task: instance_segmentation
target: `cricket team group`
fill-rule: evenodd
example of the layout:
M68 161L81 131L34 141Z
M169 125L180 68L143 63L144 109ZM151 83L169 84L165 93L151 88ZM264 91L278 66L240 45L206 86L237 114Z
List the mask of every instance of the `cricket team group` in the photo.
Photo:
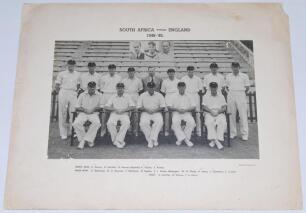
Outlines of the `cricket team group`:
M225 76L218 72L218 64L214 62L210 64L211 73L204 76L204 80L195 75L195 66L188 66L186 75L180 79L175 76L176 70L171 68L167 70L168 78L162 79L155 74L155 67L148 67L147 77L141 79L135 76L135 67L127 68L128 77L123 79L116 71L116 67L113 63L108 65L108 73L102 76L95 71L96 66L95 62L88 62L88 72L81 74L75 70L76 62L68 59L66 70L59 73L55 81L55 89L58 93L59 113L59 127L61 139L66 140L71 134L73 125L79 143L77 148L82 149L87 145L93 148L99 128L101 128L101 136L105 135L107 129L110 134L113 145L120 149L126 147L125 136L130 127L132 122L139 122L139 126L145 137L147 147L153 148L159 145L159 133L165 124L165 136L169 135L170 128L174 132L176 139L175 145L179 146L184 144L191 148L194 144L191 140L191 135L195 128L196 135L201 136L201 113L204 113L204 124L207 130L207 138L211 148L223 149L224 134L227 126L225 112L229 112L230 130L230 138L238 137L236 125L236 112L239 112L240 134L241 141L248 141L248 124L246 95L249 90L250 84L248 75L240 72L240 65L237 61L231 63L232 72ZM77 117L73 120L73 116L69 114L69 121L67 121L68 113L77 112ZM108 113L102 113L102 120L98 115L101 110ZM199 92L204 94L201 104ZM90 125L86 129L83 125L90 121Z

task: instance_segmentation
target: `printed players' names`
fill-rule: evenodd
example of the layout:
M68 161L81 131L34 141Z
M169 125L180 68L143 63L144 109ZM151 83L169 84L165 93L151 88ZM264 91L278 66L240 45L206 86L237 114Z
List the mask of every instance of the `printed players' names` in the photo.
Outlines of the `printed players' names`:
M160 177L166 176L165 177L169 176L186 177L194 177L202 175L217 174L223 175L230 174L237 174L237 170L229 170L207 169L179 169L167 168L164 166L108 166L88 165L77 165L73 168L75 172L90 173L94 173L113 174L111 175L118 174L135 174Z

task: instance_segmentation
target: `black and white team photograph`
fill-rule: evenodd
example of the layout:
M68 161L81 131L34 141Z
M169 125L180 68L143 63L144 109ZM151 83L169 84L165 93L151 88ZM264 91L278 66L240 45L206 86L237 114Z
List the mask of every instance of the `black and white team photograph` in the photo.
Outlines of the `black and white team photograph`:
M253 40L197 40L115 41L66 41L55 41L54 54L52 88L50 92L50 117L48 151L48 159L67 159L71 158L80 159L259 159L259 149L254 61Z

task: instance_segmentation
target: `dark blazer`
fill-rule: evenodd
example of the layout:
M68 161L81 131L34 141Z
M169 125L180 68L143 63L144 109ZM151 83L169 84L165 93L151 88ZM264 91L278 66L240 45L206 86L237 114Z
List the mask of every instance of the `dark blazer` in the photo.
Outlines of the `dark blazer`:
M139 52L141 53L137 56L135 52L131 52L130 59L137 60L143 60L145 56L146 55L142 52Z
M155 91L160 92L162 81L162 79L156 76L154 76L153 79L154 83L156 84ZM147 91L147 83L152 81L152 78L149 76L146 77L142 79L144 91Z

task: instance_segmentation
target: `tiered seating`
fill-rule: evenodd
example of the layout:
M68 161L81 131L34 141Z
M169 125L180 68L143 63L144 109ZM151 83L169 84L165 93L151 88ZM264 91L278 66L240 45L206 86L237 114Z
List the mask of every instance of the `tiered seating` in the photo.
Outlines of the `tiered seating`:
M66 58L71 58L74 54L78 52L79 48L83 45L84 42L80 41L56 41L55 46L54 55L54 59L57 60L58 58L62 58L66 60L68 59Z
M94 61L97 65L96 71L102 73L107 71L107 66L112 63L117 65L117 70L123 78L127 76L127 68L133 66L137 71L137 76L141 78L146 77L148 65L156 67L157 75L163 78L167 76L166 72L168 68L175 68L177 72L177 77L180 78L185 75L187 66L192 65L196 67L196 75L202 78L210 72L209 65L213 62L218 63L220 73L227 73L231 72L231 63L235 61L239 62L241 66L241 71L248 74L251 80L251 84L254 85L254 74L253 70L234 50L229 48L226 41L173 41L174 60L170 61L156 61L134 60L129 60L130 50L130 45L129 41L58 41L55 43L54 60L54 70L53 81L59 72L65 70L67 60L71 59L75 59L77 63L76 67L76 71L83 72L88 72L87 65L89 61ZM252 93L248 99L248 103L251 103L249 113L250 120L253 121L253 115L256 122L257 120L256 100L251 101L250 97L256 99L254 87L251 89ZM255 109L254 113L252 113L252 109Z
M196 67L197 75L202 78L210 72L209 66L211 62L216 62L219 66L219 72L223 73L227 73L231 72L231 62L236 61L240 62L241 66L241 71L249 74L250 78L254 76L248 64L244 62L236 52L228 48L226 43L227 41L173 41L174 60L170 61L139 61L129 59L130 51L130 45L129 41L57 41L55 45L54 64L54 70L55 74L65 69L66 61L71 58L75 59L77 62L76 71L83 72L87 72L87 63L90 61L95 61L97 65L96 72L106 72L108 64L112 63L116 64L118 72L125 77L128 67L132 66L136 68L139 78L144 76L148 66L155 66L158 74L162 77L166 77L166 70L169 68L175 68L177 72L178 77L185 75L187 66L192 65Z

